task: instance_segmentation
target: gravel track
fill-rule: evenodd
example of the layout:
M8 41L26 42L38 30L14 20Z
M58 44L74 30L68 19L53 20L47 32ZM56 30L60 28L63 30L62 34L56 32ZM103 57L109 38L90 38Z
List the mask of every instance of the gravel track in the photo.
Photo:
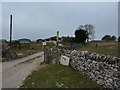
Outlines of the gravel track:
M32 71L38 69L36 68L40 67L40 62L41 64L44 60L44 53L42 52L38 53L37 53L24 58L19 59L8 62L3 63L2 66L2 88L18 88L23 82L26 77L30 74L31 74ZM34 60L31 60L32 59Z

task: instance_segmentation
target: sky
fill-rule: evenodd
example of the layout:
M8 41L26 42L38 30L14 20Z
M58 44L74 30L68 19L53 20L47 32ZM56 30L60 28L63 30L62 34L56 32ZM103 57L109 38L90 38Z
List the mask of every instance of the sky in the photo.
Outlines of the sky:
M120 36L120 2L119 0L118 7L118 36Z
M3 2L2 5L2 38L8 40L9 40L9 19L10 15L13 15L13 38L14 40L22 38L27 38L32 40L36 40L40 38L44 39L52 36L55 36L57 31L59 31L61 37L62 36L70 36L74 37L74 33L75 31L80 25L91 24L95 27L95 38L96 40L100 39L104 36L108 34L109 35L113 35L118 36L118 3L116 2Z
M2 31L2 3L0 3L0 38L2 38L2 33L1 35Z

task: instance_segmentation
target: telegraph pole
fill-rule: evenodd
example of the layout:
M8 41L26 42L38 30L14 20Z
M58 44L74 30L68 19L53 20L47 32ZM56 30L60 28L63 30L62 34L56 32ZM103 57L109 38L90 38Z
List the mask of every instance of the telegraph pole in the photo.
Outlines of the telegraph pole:
M10 45L11 47L12 37L12 15L10 15Z

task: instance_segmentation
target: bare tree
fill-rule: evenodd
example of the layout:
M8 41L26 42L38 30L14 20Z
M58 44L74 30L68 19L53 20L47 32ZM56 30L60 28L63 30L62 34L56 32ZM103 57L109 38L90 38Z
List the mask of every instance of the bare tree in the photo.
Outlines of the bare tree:
M80 25L77 30L81 30L79 29L85 30L85 29L84 25Z
M83 26L86 28L84 29L88 32L88 36L87 40L88 42L90 38L90 40L94 39L95 35L94 37L95 29L94 31L95 27L93 25L87 24Z

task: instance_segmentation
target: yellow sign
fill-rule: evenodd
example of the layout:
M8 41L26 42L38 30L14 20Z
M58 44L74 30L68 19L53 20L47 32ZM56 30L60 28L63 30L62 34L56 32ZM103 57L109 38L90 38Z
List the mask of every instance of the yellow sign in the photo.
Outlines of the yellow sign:
M58 46L59 35L59 31L57 31L56 42L56 46Z

